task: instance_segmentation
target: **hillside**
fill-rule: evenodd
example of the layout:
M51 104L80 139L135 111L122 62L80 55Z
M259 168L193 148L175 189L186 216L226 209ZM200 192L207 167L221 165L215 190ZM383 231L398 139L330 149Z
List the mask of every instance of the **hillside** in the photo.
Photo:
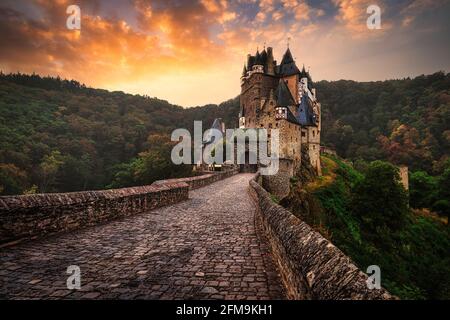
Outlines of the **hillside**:
M411 210L407 205L407 196L403 194L395 169L390 163L375 161L360 171L341 159L331 156L322 156L323 176L310 179L304 183L298 184L294 178L290 195L280 203L327 238L353 259L360 269L365 271L367 267L374 264L380 267L382 285L392 293L404 299L448 299L450 295L450 263L448 253L450 249L450 239L446 223L438 217L415 210ZM301 174L298 179L305 175Z
M239 110L239 97L234 98L219 105L210 105L188 108L172 105L166 101L149 97L89 88L76 82L33 75L0 75L0 190L2 194L14 194L28 192L72 191L150 183L153 179L178 176L189 171L165 165L170 144L167 134L176 128L192 128L194 120L203 120L205 128L211 125L215 117L222 117L228 127L235 127ZM423 170L426 175L441 175L448 164L450 145L450 74L436 73L432 75L409 79L362 83L341 80L334 82L322 81L315 83L322 106L323 128L322 143L335 148L339 155L351 160L363 159L367 160L386 159L394 163L409 165L412 171Z
M407 165L413 170L424 170L431 174L437 174L442 173L450 152L450 74L437 73L427 76L420 76L413 79L396 80L362 83L351 81L341 81L331 82L323 81L316 83L319 99L322 103L323 111L323 135L322 140L326 145L334 146L341 157L348 159L356 159L360 158L365 160L386 159L393 163Z
M169 142L171 131L177 128L192 128L194 120L203 120L205 127L210 126L216 117L221 117L230 124L232 120L232 115L238 113L238 103L236 99L225 102L218 106L214 105L186 109L155 98L88 88L76 82L36 76L16 75L0 75L0 182L2 194L13 194L27 192L60 192L91 189L99 189L111 186L122 186L135 183L142 184L150 182L144 174L132 181L123 181L123 168L129 166L143 152L153 151L162 153L164 163L167 159L166 148L162 150L154 150ZM175 167L160 169L152 179L159 179L176 176Z

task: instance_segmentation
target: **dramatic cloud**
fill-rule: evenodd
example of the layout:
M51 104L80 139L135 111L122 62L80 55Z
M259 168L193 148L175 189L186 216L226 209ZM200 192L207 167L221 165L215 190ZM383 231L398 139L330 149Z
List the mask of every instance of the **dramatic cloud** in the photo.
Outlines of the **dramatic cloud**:
M75 79L91 86L156 96L186 106L220 102L239 94L239 77L247 53L265 45L274 47L276 58L280 59L288 41L299 65L310 66L314 79L330 79L349 78L357 80L373 80L432 72L449 67L449 43L441 38L449 31L448 14L450 10L449 2L445 0L375 0L382 9L382 30L370 30L366 28L367 8L373 0L261 0L238 0L234 1L216 0L183 1L149 0L84 0L75 2L81 7L82 21L81 31L67 30L66 25L66 8L74 1L62 0L4 0L0 4L0 68L4 72L33 72Z

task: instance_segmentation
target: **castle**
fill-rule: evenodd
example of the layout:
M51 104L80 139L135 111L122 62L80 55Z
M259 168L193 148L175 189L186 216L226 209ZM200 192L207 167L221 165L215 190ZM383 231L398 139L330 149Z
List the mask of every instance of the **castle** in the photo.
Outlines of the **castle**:
M302 149L308 153L311 164L317 174L321 176L320 153L321 109L320 104L317 100L310 73L303 68L299 70L288 47L279 65L274 59L272 47L268 47L261 52L257 51L255 55L248 55L241 78L241 86L239 124L239 128L266 128L270 140L270 129L279 129L280 144L279 157L280 174L288 178L292 177L301 165L302 157Z
M264 176L262 181L264 188L273 194L281 198L289 194L290 186L290 180L300 168L303 160L309 159L311 166L317 175L321 175L320 151L321 119L321 107L316 97L316 92L309 72L303 67L301 71L297 66L288 47L279 65L273 56L273 49L269 47L261 52L257 51L255 55L248 55L241 78L241 87L239 121L239 128L266 129L269 142L268 150L270 154L271 129L279 129L279 169L277 174ZM261 164L250 164L246 159L244 164L240 164L239 172L255 172ZM225 129L221 119L215 119L211 128L224 133ZM197 165L197 170L214 170L214 165L206 165L200 161ZM254 152L246 146L246 157L248 160L249 153ZM212 141L203 141L203 148Z

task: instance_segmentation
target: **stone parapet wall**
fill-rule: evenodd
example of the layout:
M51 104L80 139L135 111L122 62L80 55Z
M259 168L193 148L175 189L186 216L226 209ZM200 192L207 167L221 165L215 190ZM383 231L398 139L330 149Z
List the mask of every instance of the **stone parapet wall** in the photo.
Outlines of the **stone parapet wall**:
M357 268L351 259L330 242L290 212L272 201L269 193L257 182L261 180L257 174L254 179L250 180L249 192L256 204L257 210L257 217L262 223L264 231L269 239L273 254L279 268L289 299L324 299L328 300L343 299L396 299L384 289L368 289L366 281L368 276Z
M226 178L236 174L240 171L236 168L237 169L232 169L224 171L217 171L213 172L205 171L204 174L197 176L181 178L174 179L160 180L156 181L151 185L163 185L175 183L187 183L190 189L195 189L203 187L212 183Z
M272 175L262 176L262 187L280 200L289 195L290 189L290 179L292 175L288 175L290 173L280 170L276 174Z
M231 176L239 172L237 168L224 171L209 172L200 176L156 181L151 185L118 189L62 193L9 196L0 197L0 245L21 240L38 238L47 235L69 231L111 220L132 215L189 199L189 190L199 188Z
M0 244L26 239L41 237L45 235L68 231L110 220L117 218L124 217L156 208L176 203L188 199L189 185L183 182L175 182L162 185L155 185L118 189L94 191L63 193L10 196L0 197Z

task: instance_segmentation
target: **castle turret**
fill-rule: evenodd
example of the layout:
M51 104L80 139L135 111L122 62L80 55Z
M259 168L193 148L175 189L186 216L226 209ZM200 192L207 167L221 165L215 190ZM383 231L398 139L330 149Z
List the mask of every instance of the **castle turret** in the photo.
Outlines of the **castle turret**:
M267 53L265 47L264 49L261 53L261 61L262 63L266 68L267 59ZM267 71L267 70L265 67L265 71Z
M247 69L245 64L244 63L243 71L241 77L241 84L242 86L244 82L247 75Z
M252 67L254 63L255 57L254 57L249 54L247 56L247 69L248 71L252 70Z
M259 52L259 50L257 50L257 52L255 56L255 60L254 63L252 67L252 71L255 73L264 73L264 64L263 64L261 55Z
M267 74L271 75L275 75L275 67L276 63L274 60L273 55L273 51L272 47L268 47L267 50L266 66L266 70Z

